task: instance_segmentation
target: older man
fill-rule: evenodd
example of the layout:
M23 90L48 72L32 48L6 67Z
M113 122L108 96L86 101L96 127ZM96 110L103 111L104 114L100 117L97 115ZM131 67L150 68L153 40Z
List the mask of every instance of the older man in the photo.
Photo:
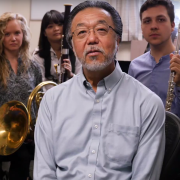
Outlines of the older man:
M36 150L34 172L34 180L48 180L52 179L65 180L80 180L84 179L105 180L148 180L158 180L163 160L165 139L164 126L165 113L163 105L159 97L133 78L122 72L118 64L115 59L122 33L122 24L120 16L115 9L106 2L100 1L87 1L80 4L74 8L69 17L68 26L67 39L72 47L77 57L82 64L82 70L77 76L66 82L49 90L44 97L41 103L35 133Z

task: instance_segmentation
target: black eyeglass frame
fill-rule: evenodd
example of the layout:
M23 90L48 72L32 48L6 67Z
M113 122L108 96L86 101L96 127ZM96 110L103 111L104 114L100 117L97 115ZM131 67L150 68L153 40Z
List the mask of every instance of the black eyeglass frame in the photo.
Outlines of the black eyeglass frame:
M116 30L111 26L107 24L107 26L113 30L118 36L120 36L118 32L116 31L118 30ZM77 29L73 32L72 31L72 35L70 37L71 41L72 39L72 38L74 34L74 33Z

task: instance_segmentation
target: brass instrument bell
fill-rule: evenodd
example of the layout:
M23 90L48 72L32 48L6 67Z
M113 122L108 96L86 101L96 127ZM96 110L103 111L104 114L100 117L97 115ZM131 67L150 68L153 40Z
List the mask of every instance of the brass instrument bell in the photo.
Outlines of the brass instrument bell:
M26 107L22 102L16 101L11 101L4 104L0 107L0 155L9 155L13 153L18 150L25 140L28 134L33 131L35 125L32 121L31 112L32 103L35 98L35 100L38 108L40 103L40 102L44 93L38 92L42 87L49 84L54 86L58 85L54 82L50 81L44 81L35 87L31 93L28 99L27 108Z

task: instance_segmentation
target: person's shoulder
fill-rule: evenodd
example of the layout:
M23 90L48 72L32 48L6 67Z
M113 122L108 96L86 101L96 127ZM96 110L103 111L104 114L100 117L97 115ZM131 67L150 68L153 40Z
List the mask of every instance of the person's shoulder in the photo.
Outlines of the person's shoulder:
M143 67L147 66L148 63L149 65L150 51L147 52L136 58L132 60L129 66L129 68L128 73L134 77L135 77L135 74L133 73L136 73L142 70L143 68Z
M125 78L129 81L125 81L129 84L128 88L129 88L128 92L128 96L131 100L137 113L139 112L140 113L142 118L142 122L146 120L150 114L154 114L156 116L158 113L161 118L162 119L158 121L162 122L164 120L163 117L164 117L165 109L162 101L159 96L152 91L140 82L134 78L127 74L126 73Z
M34 69L38 69L39 71L40 67L39 64L37 64L39 63L32 59L29 60L30 64L30 68L31 67Z
M38 47L33 51L32 55L32 59L36 61L41 64L44 63L44 58L40 57L39 53L37 52L39 52L39 48Z
M40 47L36 47L33 51L32 54L33 56L38 54L39 48Z
M150 100L151 99L155 99L152 101L156 102L157 101L161 102L162 101L159 97L158 95L157 95L143 84L139 81L137 80L133 77L125 73L124 79L125 77L125 83L127 83L129 87L131 87L130 91L136 95L136 97L141 99L143 103L144 101L146 102Z
M151 92L148 88L139 81L135 79L135 78L130 75L126 73L124 73L124 79L126 83L127 81L127 85L128 83L131 87L132 85L132 88L139 89L145 89L145 91L150 91Z
M47 95L50 96L57 96L61 95L65 91L67 92L72 90L74 85L77 81L78 75L77 75L72 78L68 80L67 81L60 84L51 88L47 91Z
M150 56L150 51L147 52L137 57L130 62L132 63L144 62L144 60Z
M71 78L71 79L67 81L57 85L58 86L54 86L47 90L44 96L43 95L43 100L44 98L47 103L51 102L51 106L52 106L57 103L55 102L62 103L64 101L66 101L68 97L70 92L75 89L74 86L74 81L75 77Z

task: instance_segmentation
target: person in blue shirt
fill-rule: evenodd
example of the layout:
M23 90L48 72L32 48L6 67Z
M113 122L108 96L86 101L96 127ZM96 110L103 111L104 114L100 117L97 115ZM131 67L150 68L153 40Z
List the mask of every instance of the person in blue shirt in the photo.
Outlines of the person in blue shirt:
M166 103L168 87L168 83L171 71L175 71L175 76L174 80L175 84L174 93L175 97L172 106L171 111L180 117L180 55L175 55L175 47L171 39L171 35L174 30L175 26L174 19L175 15L174 14L174 6L170 0L147 0L142 6L140 10L141 27L143 35L146 40L150 45L150 51L136 58L131 62L128 73L146 86L155 93L163 100L164 107Z
M35 148L34 171L34 180L118 180L159 180L163 159L165 147L165 133L164 128L165 112L162 101L158 96L132 77L127 74L122 72L118 62L116 60L116 55L122 35L122 24L121 19L117 11L109 4L103 1L86 1L76 6L71 12L67 25L66 38L82 65L80 73L64 83L52 88L45 93L40 105L35 131Z

